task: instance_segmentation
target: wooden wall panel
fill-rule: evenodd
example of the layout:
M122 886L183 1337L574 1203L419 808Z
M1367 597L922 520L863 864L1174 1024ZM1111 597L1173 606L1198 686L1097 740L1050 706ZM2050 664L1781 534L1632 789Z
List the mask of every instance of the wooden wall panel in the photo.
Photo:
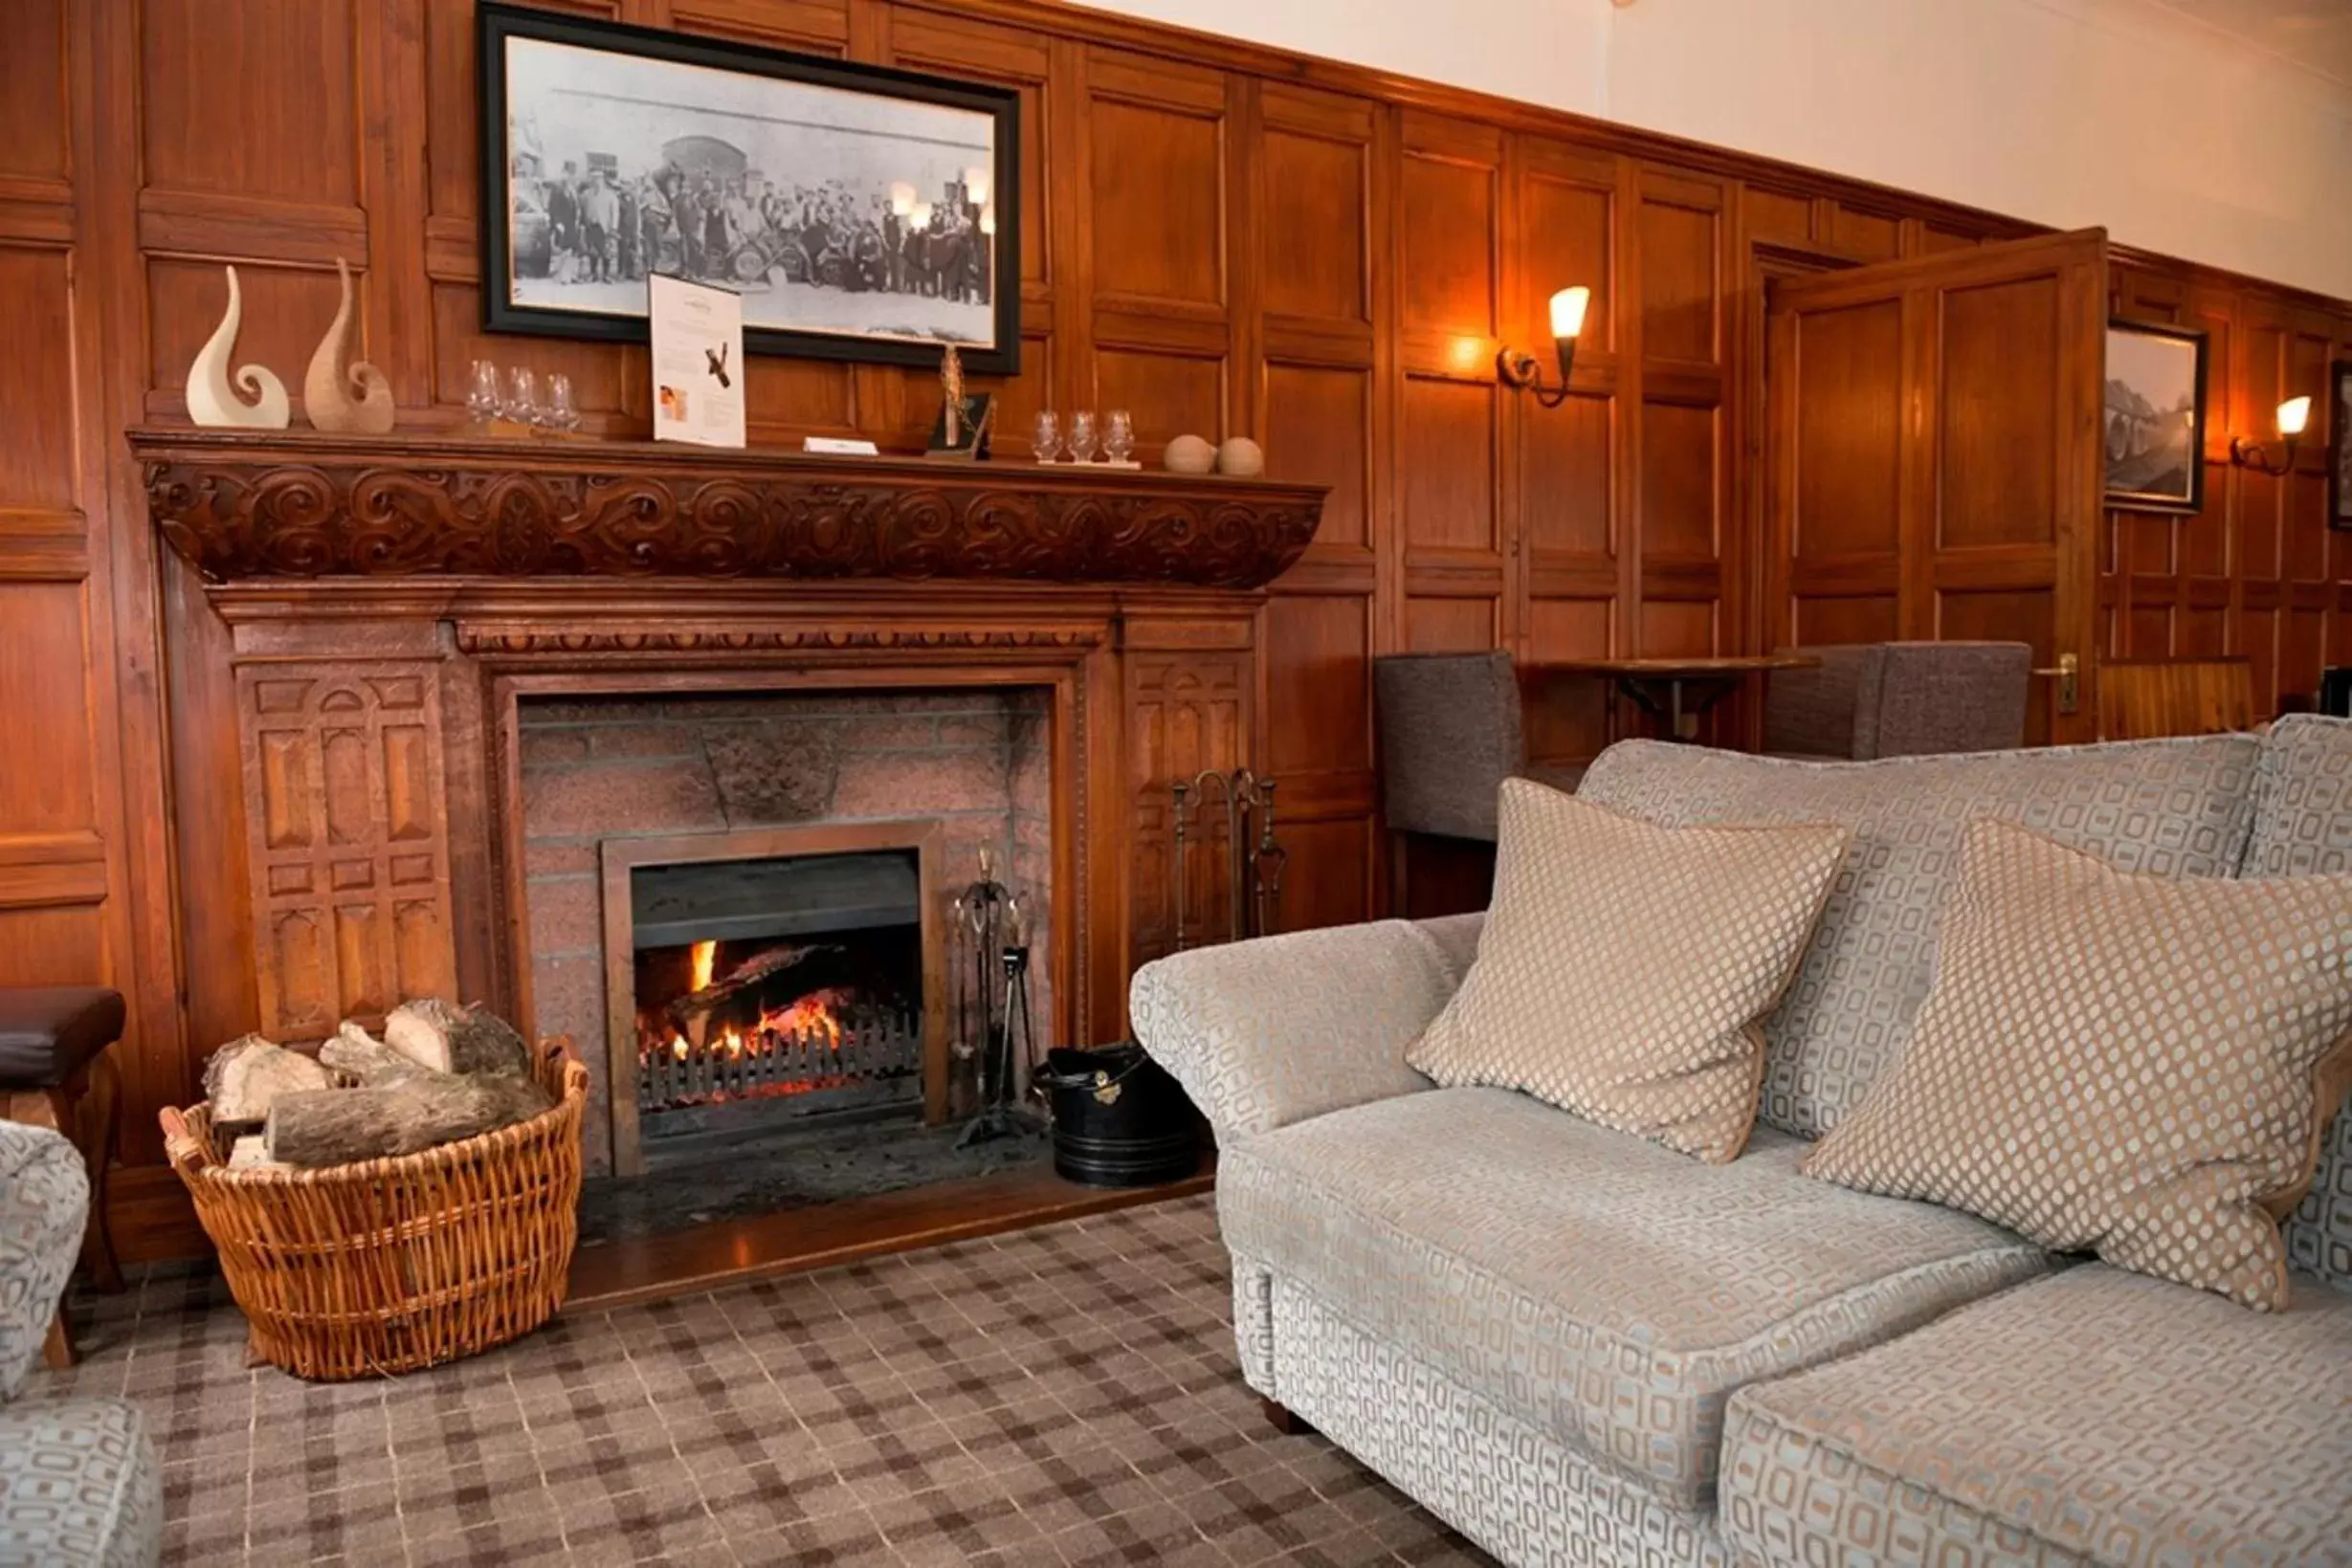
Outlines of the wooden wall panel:
M1147 462L1178 431L1259 438L1273 473L1333 486L1325 531L1262 613L1254 689L1217 697L1242 727L1210 748L1273 769L1296 831L1286 919L1355 919L1385 908L1385 851L1374 806L1368 660L1394 649L1510 649L1524 661L1891 633L1842 540L1808 540L1792 628L1762 625L1751 452L1761 440L1759 258L1802 270L2025 235L2024 223L1628 130L1076 9L1009 0L560 0L566 10L1011 84L1023 95L1024 369L1000 393L999 459L1015 459L1037 409L1130 408ZM363 350L390 375L407 429L455 428L473 358L569 374L592 435L641 435L649 422L642 349L480 333L473 11L468 0L148 0L138 7L17 0L0 63L0 639L11 638L8 722L65 736L32 774L0 776L0 979L107 978L132 993L125 1153L152 1163L155 1106L181 1097L220 1017L182 1023L183 964L221 962L209 933L180 930L170 828L204 816L168 792L166 728L225 723L233 697L164 660L157 564L122 428L185 418L181 378L221 310L220 263L236 262L247 292L240 353L296 385L334 302L333 258L354 266ZM2316 452L2295 482L2267 488L2219 459L2265 396L2352 339L2347 307L2141 257L2127 308L2208 325L2230 411L2215 420L2206 516L2119 527L2106 561L2112 639L2255 652L2267 690L2308 691L2315 658L2352 659L2352 626L2338 605L2352 555L2314 524ZM760 358L747 370L753 441L859 433L899 451L920 447L937 394L924 371ZM1569 403L1549 410L1495 384L1494 355L1506 341L1548 362L1544 299L1572 281L1596 290ZM1602 739L1590 682L1549 696L1528 733L1547 761L1587 756ZM1995 585L1947 607L1946 620L1990 629L2036 611ZM239 788L233 746L183 787ZM329 917L317 962L371 951ZM1836 429L1823 428L1820 472L1837 475Z
M2300 393L2314 396L2313 431L2329 429L2327 363L2352 356L2352 314L2236 279L2187 275L2146 258L2136 258L2111 280L2116 316L2193 327L2207 334L2208 367L2204 506L2196 516L2108 512L2100 578L2106 653L2137 658L2244 655L2251 661L2257 709L2266 714L2311 706L2326 666L2352 662L2352 547L2325 523L2325 440L2304 442L2292 474L2277 477L2228 461L2231 436L2259 441L2275 456L2274 409L2278 401Z

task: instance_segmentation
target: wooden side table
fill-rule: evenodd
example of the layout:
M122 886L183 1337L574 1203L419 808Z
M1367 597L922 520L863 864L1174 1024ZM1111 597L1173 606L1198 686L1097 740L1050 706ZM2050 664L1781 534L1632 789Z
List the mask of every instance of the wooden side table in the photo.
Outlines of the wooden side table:
M1620 696L1666 722L1670 736L1685 742L1697 739L1699 718L1712 706L1739 690L1749 679L1774 671L1817 668L1821 659L1811 654L1785 652L1760 655L1612 658L1547 662L1536 668L1550 673L1594 675L1610 681L1609 740L1620 739L1616 715Z
M11 1121L51 1128L74 1142L90 1173L91 1201L82 1248L82 1263L97 1287L109 1292L122 1289L122 1280L114 1256L106 1218L106 1173L114 1146L120 1104L120 1075L109 1048L121 1037L126 1015L121 993L95 985L52 987L0 987L0 1111ZM75 1354L61 1301L44 1349L52 1366L71 1365Z

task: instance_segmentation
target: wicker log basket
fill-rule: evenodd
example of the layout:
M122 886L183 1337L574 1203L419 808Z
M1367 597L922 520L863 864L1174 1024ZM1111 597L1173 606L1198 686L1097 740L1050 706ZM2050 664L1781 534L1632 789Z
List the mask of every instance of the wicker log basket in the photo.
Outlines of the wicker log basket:
M589 1079L586 1070L561 1040L543 1044L534 1071L558 1103L522 1123L410 1155L307 1171L230 1168L212 1141L206 1104L160 1113L167 1156L191 1194L201 1225L216 1248L232 1293L250 1323L249 1357L308 1380L340 1380L416 1371L505 1343L542 1325L563 1302L577 1234L577 1204L582 1180L581 1130Z

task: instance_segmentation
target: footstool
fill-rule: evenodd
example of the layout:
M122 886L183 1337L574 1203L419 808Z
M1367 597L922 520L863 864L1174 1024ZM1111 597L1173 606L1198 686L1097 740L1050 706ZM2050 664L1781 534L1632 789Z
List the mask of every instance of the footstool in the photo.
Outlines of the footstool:
M0 1115L10 1121L51 1128L73 1141L88 1168L91 1195L80 1261L99 1289L110 1292L122 1288L106 1222L106 1171L114 1146L120 1096L120 1073L108 1049L122 1033L126 1011L120 992L97 986L0 987ZM51 1365L70 1365L74 1354L61 1304L44 1348Z

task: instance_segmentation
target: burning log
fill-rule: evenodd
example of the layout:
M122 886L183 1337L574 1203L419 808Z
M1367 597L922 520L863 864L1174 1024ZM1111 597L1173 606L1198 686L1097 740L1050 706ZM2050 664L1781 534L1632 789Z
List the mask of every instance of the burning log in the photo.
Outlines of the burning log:
M531 1078L491 1073L465 1076L422 1072L368 1087L331 1089L283 1094L273 1103L263 1147L268 1159L310 1169L412 1153L505 1127L548 1110L554 1102Z
M665 1010L676 1026L698 1044L701 1044L696 1026L710 1013L742 993L754 989L775 975L820 956L843 952L838 944L812 944L809 945L784 945L766 949L735 967L727 976L697 988L672 1001Z
M528 1077L532 1066L528 1046L512 1027L481 1007L454 1007L436 998L423 998L404 1003L386 1017L384 1043L428 1071L448 1074Z
M203 1080L213 1127L225 1141L260 1130L279 1095L325 1089L332 1083L325 1069L308 1055L284 1048L258 1035L250 1033L218 1049L208 1062Z

